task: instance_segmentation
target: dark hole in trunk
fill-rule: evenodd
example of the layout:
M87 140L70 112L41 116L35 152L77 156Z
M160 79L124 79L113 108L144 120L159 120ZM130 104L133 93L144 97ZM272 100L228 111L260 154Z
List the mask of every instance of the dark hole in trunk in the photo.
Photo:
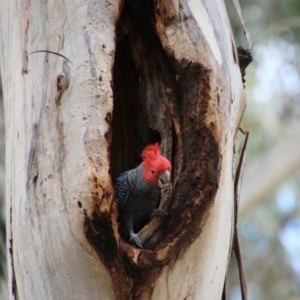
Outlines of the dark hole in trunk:
M111 174L113 180L124 171L134 168L141 163L141 153L144 147L149 144L162 141L159 133L148 126L148 114L146 106L146 99L140 96L140 76L131 52L131 46L130 39L135 38L131 35L127 34L118 42L116 49L114 68L113 73L114 105L113 109L112 130L111 159ZM120 26L124 26L122 19L127 18L127 14L123 14L117 32L118 36L118 30L123 30Z

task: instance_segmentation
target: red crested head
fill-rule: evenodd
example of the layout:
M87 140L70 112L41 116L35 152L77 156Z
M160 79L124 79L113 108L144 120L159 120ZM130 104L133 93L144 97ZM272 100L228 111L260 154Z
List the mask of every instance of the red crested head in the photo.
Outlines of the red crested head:
M161 188L169 184L170 181L171 165L168 159L160 155L160 149L158 143L148 146L142 151L143 167L143 174L145 181L149 182L155 185L157 185Z

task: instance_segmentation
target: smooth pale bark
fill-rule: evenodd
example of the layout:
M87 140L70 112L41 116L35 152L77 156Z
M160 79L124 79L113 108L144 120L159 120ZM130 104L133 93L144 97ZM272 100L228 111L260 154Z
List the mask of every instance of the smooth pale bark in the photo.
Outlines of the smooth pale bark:
M104 120L107 113L112 111L111 71L114 57L114 44L115 26L121 7L121 1L5 1L1 7L1 46L3 50L1 62L5 108L6 136L6 184L8 245L12 247L12 258L9 254L9 291L11 299L114 299L114 293L110 275L103 265L85 237L83 223L83 211L78 206L79 200L87 210L92 207L87 168L88 159L85 149L85 144L88 140L98 152L96 158L104 165L98 174L109 183L107 145L104 135L108 128L108 123ZM38 50L48 50L61 53L70 59L73 64L66 62L57 55L43 53L29 54ZM62 87L58 88L60 74ZM65 79L69 86L62 84ZM98 81L101 74L102 82Z
M8 1L1 6L1 42L3 51L1 64L5 103L6 141L6 170L8 238L12 254L9 258L9 290L11 299L38 299L115 299L112 277L85 237L83 207L91 217L94 204L89 181L90 171L101 183L99 194L107 189L112 190L109 172L109 151L110 141L107 137L113 105L113 94L111 86L115 46L115 27L122 8L122 1L88 1L50 2L31 1L24 2ZM153 295L141 294L140 298L165 299L221 299L231 246L233 218L233 148L236 132L245 108L245 96L230 27L223 1L190 1L159 1L161 12L156 24L158 35L165 50L173 55L179 61L184 58L192 62L200 62L210 73L209 104L205 120L219 146L219 152L222 157L220 180L213 206L200 235L178 258L171 267L165 266L153 285ZM71 60L72 64L53 54L39 53L27 55L36 50L48 50L61 53ZM110 198L100 208L109 212L112 198Z
M240 71L232 53L232 38L225 9L222 1L201 1L191 0L179 2L182 6L180 11L177 1L173 1L175 10L170 14L176 19L168 26L164 26L158 21L157 25L159 34L165 48L174 51L176 59L188 58L192 61L199 61L212 70L211 81L211 97L210 108L206 118L206 124L213 123L217 124L214 134L219 144L222 160L221 174L218 191L213 207L200 236L190 247L175 263L171 268L165 267L164 271L158 279L154 290L153 299L221 299L226 271L231 240L233 219L233 147L236 131L245 108L245 97L240 78ZM168 1L164 1L168 12ZM217 100L219 96L219 104Z

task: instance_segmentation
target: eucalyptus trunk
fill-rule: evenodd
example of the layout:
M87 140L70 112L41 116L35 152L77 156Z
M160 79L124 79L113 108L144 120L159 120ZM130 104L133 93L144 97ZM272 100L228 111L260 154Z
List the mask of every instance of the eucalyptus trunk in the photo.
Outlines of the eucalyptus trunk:
M1 26L1 68L5 107L6 143L6 188L10 299L221 299L232 242L234 217L233 189L234 179L234 141L245 107L245 95L234 41L223 1L200 0L114 1L20 1L12 0L2 3L0 14ZM169 212L166 219L154 219L139 234L145 248L139 250L120 237L117 220L118 214L112 181L122 172L139 164L141 151L145 145L159 141L163 153L173 164L172 185L164 194L162 206Z

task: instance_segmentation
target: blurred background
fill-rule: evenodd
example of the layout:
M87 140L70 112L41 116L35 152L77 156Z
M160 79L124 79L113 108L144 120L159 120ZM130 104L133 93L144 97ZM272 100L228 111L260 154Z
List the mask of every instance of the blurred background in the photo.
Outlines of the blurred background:
M241 127L251 133L247 149L247 156L242 189L238 225L241 245L248 281L249 299L264 300L300 300L300 131L300 0L262 0L258 1L240 0L243 14L253 42L252 54L254 60L246 71L246 87L248 103ZM2 95L0 95L0 299L6 299L7 288L5 284L6 269L5 258L4 191L4 124ZM231 0L225 0L237 46L247 47L240 21ZM233 257L230 265L227 286L228 300L241 300L236 261Z
M238 225L240 240L248 282L249 300L293 300L300 299L300 114L300 0L240 0L244 18L251 36L253 45L252 49L253 61L246 71L247 108L241 126L245 130L250 131L246 162L241 193L240 206ZM237 46L247 47L242 27L235 9L231 0L225 0ZM238 276L238 270L235 258L230 263L227 291L229 300L241 300Z

